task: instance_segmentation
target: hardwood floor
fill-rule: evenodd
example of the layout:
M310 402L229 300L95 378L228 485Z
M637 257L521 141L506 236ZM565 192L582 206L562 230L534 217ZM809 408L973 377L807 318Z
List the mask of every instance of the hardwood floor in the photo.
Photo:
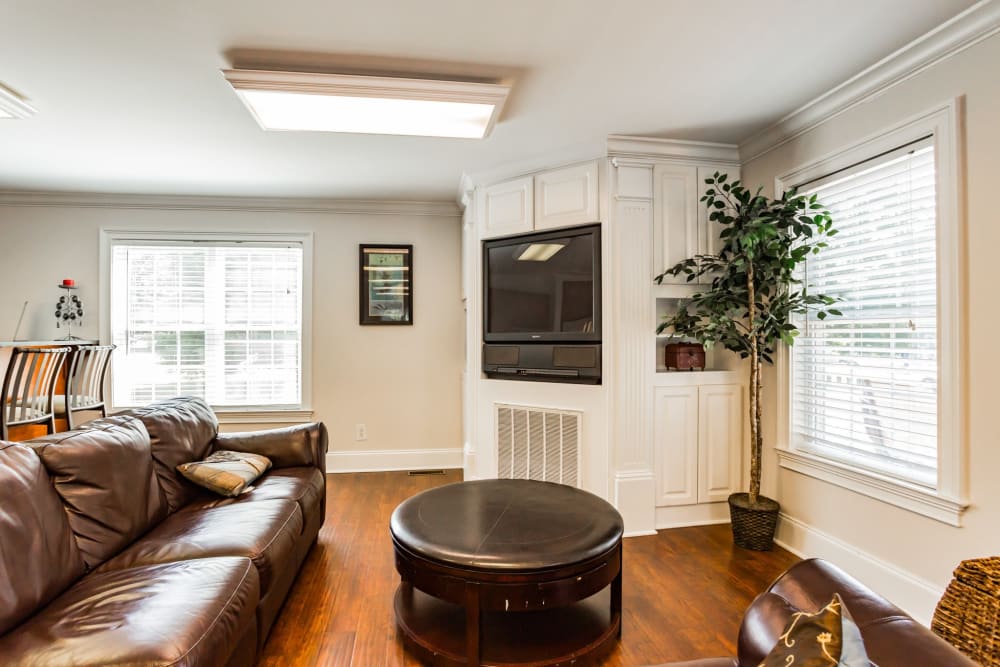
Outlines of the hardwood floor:
M404 472L329 475L327 517L317 544L308 557L266 645L260 664L267 666L395 667L420 664L405 652L396 631L392 608L393 594L398 583L388 529L388 517L399 502L424 489L461 480L461 470L434 476L409 476ZM750 601L797 558L784 550L760 553L736 549L732 544L728 524L661 531L656 536L629 538L624 540L623 635L621 643L604 664L620 667L734 654L739 621Z

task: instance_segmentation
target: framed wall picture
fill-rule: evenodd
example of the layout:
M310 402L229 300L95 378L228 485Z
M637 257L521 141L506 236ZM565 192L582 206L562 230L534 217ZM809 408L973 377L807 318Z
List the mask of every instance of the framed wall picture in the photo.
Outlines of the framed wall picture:
M359 248L360 325L413 325L412 297L413 293L413 245L361 244Z

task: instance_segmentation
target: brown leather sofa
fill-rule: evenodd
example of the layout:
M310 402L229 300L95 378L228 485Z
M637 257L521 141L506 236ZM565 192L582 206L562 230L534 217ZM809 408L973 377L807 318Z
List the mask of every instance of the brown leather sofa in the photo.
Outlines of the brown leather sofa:
M324 521L326 432L322 424L237 434L220 434L215 416L201 399L177 398L91 422L75 430L17 444L0 441L0 664L60 666L115 665L253 665L296 575ZM236 498L224 498L200 489L174 472L177 464L201 459L217 449L249 451L269 456L274 467L254 483L254 489Z
M754 600L744 615L738 637L738 657L714 658L665 664L658 667L756 667L772 649L793 614L799 611L814 612L824 607L838 592L861 632L870 662L882 667L976 667L976 664L924 626L831 563L820 559L809 559L795 564L773 582L771 586Z

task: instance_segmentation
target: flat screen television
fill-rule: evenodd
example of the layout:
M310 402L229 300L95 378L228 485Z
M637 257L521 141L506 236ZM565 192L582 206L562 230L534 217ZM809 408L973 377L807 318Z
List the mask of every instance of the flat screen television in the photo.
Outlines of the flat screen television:
M561 230L543 232L485 241L483 245L484 291L484 343L516 342L592 343L601 341L601 255L600 224Z

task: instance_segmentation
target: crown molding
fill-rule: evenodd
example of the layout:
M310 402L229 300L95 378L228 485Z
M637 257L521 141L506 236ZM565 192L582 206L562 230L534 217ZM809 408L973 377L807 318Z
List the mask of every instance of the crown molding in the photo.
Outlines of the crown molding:
M36 109L12 92L0 85L0 119L22 119L30 117L37 113Z
M474 171L464 171L460 178L457 198L460 202L465 195L477 186L491 184L517 177L525 176L578 163L600 159L604 159L606 155L603 142L586 142L522 159L503 163L487 169Z
M0 190L0 206L58 207L171 210L279 212L423 216L460 218L461 212L456 203L447 201L410 201L303 198L281 198L163 195L142 195L52 191L26 191Z
M738 164L740 160L740 153L737 145L733 144L668 139L627 135L609 135L607 139L606 152L609 157L636 158L664 158L685 161L734 163Z
M739 150L743 163L753 160L800 136L821 124L875 97L946 59L1000 32L1000 0L983 0L913 41L829 91L790 113L772 125L740 143Z

